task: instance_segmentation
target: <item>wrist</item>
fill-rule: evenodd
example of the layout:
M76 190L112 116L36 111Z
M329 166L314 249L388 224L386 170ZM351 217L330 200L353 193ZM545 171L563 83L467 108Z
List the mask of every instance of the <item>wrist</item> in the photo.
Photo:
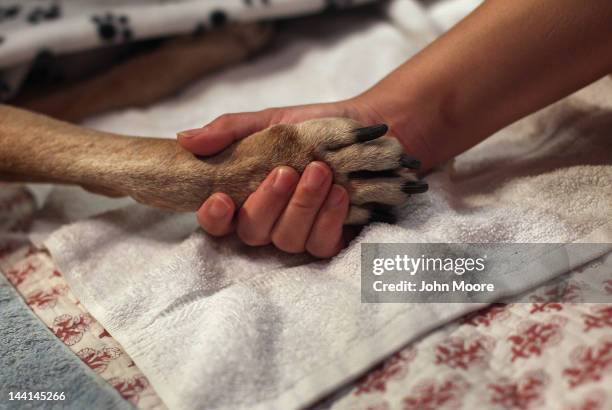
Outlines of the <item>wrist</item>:
M397 138L404 147L405 151L420 160L422 164L421 171L426 171L440 164L447 159L440 155L442 150L436 149L441 144L440 135L449 135L443 131L443 127L435 108L429 98L429 105L426 100L414 97L402 89L402 95L382 89L377 86L354 98L353 103L362 112L360 116L367 123L386 123L390 129L389 134Z

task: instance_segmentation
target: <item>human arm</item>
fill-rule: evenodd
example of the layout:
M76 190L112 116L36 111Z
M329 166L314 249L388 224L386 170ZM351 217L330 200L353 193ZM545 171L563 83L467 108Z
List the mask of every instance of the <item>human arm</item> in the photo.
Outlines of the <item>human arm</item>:
M612 68L612 48L608 44L612 34L612 3L606 0L592 0L587 4L571 0L489 0L452 29L401 66L368 91L352 99L332 104L270 109L255 113L232 114L219 118L203 129L194 131L190 141L179 138L183 146L195 152L203 148L211 153L252 132L278 122L295 122L316 117L341 115L353 118L365 124L386 123L409 152L422 161L424 171L440 164L471 147L505 126L567 95L607 74ZM304 222L285 218L285 235L275 234L277 223L261 225L257 219L245 219L240 216L251 209L267 210L273 200L265 191L257 191L251 203L245 205L236 219L239 236L249 244L262 244L272 242L281 249L290 251L309 250L306 246L292 245L311 242L308 237L292 238L290 227ZM216 199L227 200L220 192L200 208L199 219L205 229L217 234L224 234L232 229L234 205L226 202L229 211L224 218L213 218L207 213ZM332 236L339 239L342 215L330 219ZM298 177L288 171L292 178L283 197L289 202ZM340 249L335 245L334 251L329 246L323 256L329 256ZM261 239L255 242L246 238L250 235ZM317 215L318 209L314 206L310 212Z

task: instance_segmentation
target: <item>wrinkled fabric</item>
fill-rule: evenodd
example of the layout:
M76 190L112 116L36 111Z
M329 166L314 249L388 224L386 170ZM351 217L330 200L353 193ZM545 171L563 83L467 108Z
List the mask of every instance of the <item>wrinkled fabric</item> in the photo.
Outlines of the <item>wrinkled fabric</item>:
M45 242L73 289L92 314L115 336L146 375L168 407L182 409L287 409L307 405L355 377L418 336L478 307L464 304L362 304L360 300L360 244L364 242L610 242L610 206L612 202L609 128L612 102L593 99L589 93L609 95L608 79L504 130L457 159L454 166L428 175L429 193L414 197L396 225L372 224L338 256L329 261L315 261L303 256L288 256L271 248L247 248L234 238L214 239L198 230L194 215L171 214L132 204L75 223L57 231ZM202 124L223 113L310 102L331 101L354 95L371 85L426 44L435 28L412 15L418 25L395 26L380 16L355 14L317 22L317 33L312 34L312 24L293 24L290 32L282 33L275 53L205 79L180 96L144 110L128 110L90 120L89 125L112 131L161 136ZM565 272L522 270L510 282L510 291L521 292ZM411 12L423 13L416 5Z
M110 385L90 369L72 352L36 317L4 276L0 273L0 398L0 409L76 409L93 408L133 409L132 405L123 399ZM9 401L9 392L51 392L64 393L66 399L62 401Z
M159 0L107 0L103 1L89 0L57 0L51 1L29 0L0 0L0 101L14 94L27 74L33 61L42 66L51 59L59 55L154 38L181 34L200 33L233 21L257 21L293 17L317 13L332 8L347 8L374 1L370 0L351 0L347 1L321 0Z

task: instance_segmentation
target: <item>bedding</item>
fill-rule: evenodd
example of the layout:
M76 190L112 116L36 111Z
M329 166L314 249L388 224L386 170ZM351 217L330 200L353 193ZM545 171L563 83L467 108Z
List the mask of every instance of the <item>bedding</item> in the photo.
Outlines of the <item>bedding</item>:
M519 298L527 303L498 303L449 323L397 352L353 383L326 398L313 409L351 410L432 409L456 408L485 409L493 408L532 409L544 406L568 410L584 409L603 410L612 404L608 388L612 382L612 304L583 303L587 300L597 300L604 295L612 295L612 255L606 255ZM20 343L41 331L42 326L19 299L24 298L33 312L51 328L56 317L66 313L89 314L74 297L47 252L35 249L15 228L11 234L4 230L0 244L0 270L9 280L0 277L4 316L16 310L6 306L7 300L29 319L28 335L15 338ZM75 332L69 339L55 332L57 344L63 342L77 355L67 360L79 358L118 391L124 399L141 409L165 408L149 385L142 391L144 384L137 368L113 338L91 316L89 327L79 336L94 342L74 341ZM32 216L32 199L24 188L4 186L0 200L0 216L4 222L21 219L20 228L27 226L23 221ZM31 378L48 381L55 390L62 387L57 377L34 367ZM15 334L15 323L25 322L14 318L1 323L8 327L4 334ZM12 342L4 340L1 358L6 360ZM99 384L90 394L108 394L108 388ZM2 380L7 381L15 375L3 374ZM80 375L75 379L80 385L86 376ZM118 358L124 358L124 365L117 365ZM69 404L80 406L80 400ZM84 350L97 353L84 355Z
M3 223L0 233L0 292L2 296L0 315L0 326L4 326L1 333L6 335L0 350L0 358L7 361L20 355L23 366L17 370L22 372L27 368L25 374L16 375L10 366L5 363L0 370L0 409L6 401L9 387L14 391L40 391L44 388L56 391L67 384L61 374L68 367L78 369L69 377L64 377L72 384L82 384L82 394L75 388L65 392L67 408L81 408L91 406L105 408L104 397L109 395L108 403L119 409L136 407L140 409L157 410L166 408L153 390L147 379L120 346L73 295L61 272L57 269L48 252L34 247L26 236L35 214L35 200L24 186L0 184L0 219ZM14 401L8 407L23 408L24 402ZM28 346L22 353L17 349L17 345ZM45 360L41 359L41 351L45 351ZM38 400L37 405L46 404ZM90 379L95 381L92 388Z
M316 13L335 8L347 8L368 3L374 0L244 0L169 0L152 2L145 0L68 1L0 0L0 101L9 97L15 93L26 76L33 62L42 63L56 56L136 41L175 35L198 33L234 21L258 21L301 16Z
M440 304L362 306L359 301L358 280L359 242L460 241L532 242L597 241L610 244L609 227L611 198L609 151L610 80L605 80L499 133L484 144L457 159L454 169L441 170L428 177L433 190L427 198L416 200L398 227L368 226L348 249L329 263L282 255L271 249L249 250L230 238L217 242L196 231L193 216L176 216L134 205L129 200L98 202L98 198L69 187L36 192L43 209L31 226L38 243L45 242L76 297L125 350L169 408L195 408L200 402L218 408L291 408L308 406L354 379L389 354L384 366L363 377L344 397L341 392L320 406L343 408L420 408L438 405L454 408L497 405L502 408L534 408L551 399L565 406L579 406L583 402L606 403L605 385L609 382L608 312L586 305L532 303L495 306L473 317L478 326L452 320L482 306ZM312 21L295 25L281 36L278 53L206 79L180 96L144 110L128 110L90 120L87 124L113 131L165 135L200 124L224 112L348 97L362 90L429 41L439 24L435 16L458 16L439 7L431 14L410 1L392 2L389 22L380 16L357 14L317 21L318 33L309 32ZM525 338L514 330L540 325L553 330L550 340L525 345L543 353L512 359L512 349ZM567 388L574 373L581 377L580 357L597 357L592 381ZM550 278L547 272L525 271L522 286L535 286ZM554 370L541 369L552 357L563 357ZM464 364L462 357L464 349L474 351L475 359ZM599 325L578 333L587 319ZM380 56L376 65L369 64L373 52ZM429 337L413 342L429 330ZM500 320L509 313L513 320Z
M81 409L86 408L111 408L120 410L133 408L128 402L122 399L119 393L115 390L82 362L43 325L28 307L4 275L0 274L0 409L49 408ZM44 396L47 400L36 400L37 396ZM0 265L0 272L5 270ZM28 394L33 394L34 400Z
M375 409L379 410L468 409L591 409L604 410L612 406L612 303L588 303L588 301L609 300L612 293L612 254L608 254L507 303L497 303L461 318L427 335L395 353L380 366L360 379L345 394L327 401L325 406L335 410Z
M11 252L9 257L0 258L0 269L23 298L27 306L53 334L61 342L69 348L75 358L79 359L120 394L122 398L140 409L162 409L166 408L153 390L147 379L120 346L110 335L83 307L71 292L62 274L56 268L47 252L35 248L29 244Z

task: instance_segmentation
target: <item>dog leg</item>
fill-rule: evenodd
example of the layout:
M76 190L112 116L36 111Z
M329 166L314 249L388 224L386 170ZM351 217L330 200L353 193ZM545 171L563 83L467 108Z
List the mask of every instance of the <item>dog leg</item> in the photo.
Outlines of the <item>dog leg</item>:
M348 189L351 205L346 224L363 224L372 220L393 221L393 207L405 205L410 195L425 192L428 185L416 179L414 172L420 165L417 160L404 154L402 147L396 139L382 136L388 131L385 125L362 127L353 120L338 118L313 120L293 125L277 125L256 133L235 143L218 155L207 158L199 158L181 148L175 140L128 137L87 129L7 106L0 106L0 177L15 181L38 181L80 185L99 192L130 196L143 204L176 211L195 211L213 192L226 192L239 206L256 189L270 171L279 165L288 165L301 172L313 159L327 162L334 171L334 181Z
M212 31L199 36L185 36L169 40L154 50L134 57L97 76L60 89L45 96L27 100L16 100L13 104L33 111L43 113L62 120L76 122L92 115L131 106L145 106L172 95L204 75L224 67L241 61L263 48L272 37L272 30L269 25L249 24L239 24Z

